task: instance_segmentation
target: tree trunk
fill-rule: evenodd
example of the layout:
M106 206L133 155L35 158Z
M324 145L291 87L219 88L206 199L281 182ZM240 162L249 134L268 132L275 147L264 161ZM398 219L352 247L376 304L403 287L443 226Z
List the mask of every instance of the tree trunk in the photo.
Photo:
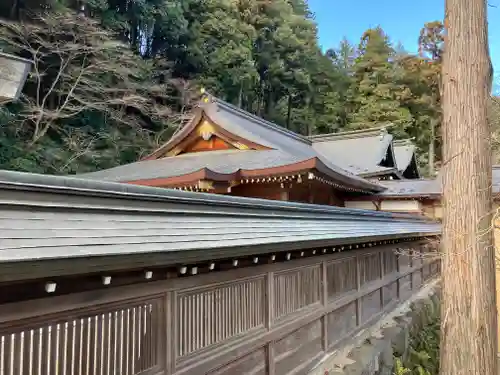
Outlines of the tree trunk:
M291 122L292 104L292 96L290 93L288 96L287 112L286 129L290 129Z
M240 84L238 96L238 102L237 104L238 108L242 108L243 89L243 83L241 82Z
M442 270L443 290L443 299L441 329L441 375L497 375L497 320L495 286L495 262L491 221L492 198L491 183L492 172L490 130L487 119L487 105L491 90L492 71L489 56L487 26L487 5L485 0L446 0L445 25L447 33L443 66L443 170L444 215L443 226L443 266Z
M428 154L428 163L429 175L434 178L435 172L435 136L436 122L438 122L434 119L430 119L430 138Z

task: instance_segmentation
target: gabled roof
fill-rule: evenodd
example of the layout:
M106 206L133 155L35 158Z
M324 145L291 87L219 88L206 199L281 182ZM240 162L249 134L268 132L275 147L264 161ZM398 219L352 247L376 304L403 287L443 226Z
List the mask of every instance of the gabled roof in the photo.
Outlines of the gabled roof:
M335 162L319 153L313 148L311 140L260 118L214 97L209 97L209 101L200 105L194 118L168 142L142 161L96 172L79 175L80 177L89 179L122 182L136 182L140 180L176 178L198 178L202 176L211 176L220 180L228 181L248 175L257 175L261 173L280 173L284 170L298 172L315 169L351 189L368 192L376 192L384 189L381 185L366 180L337 166ZM193 131L202 118L206 118L231 136L248 141L265 149L213 151L180 155L172 157L160 157L174 148Z
M216 124L232 135L270 149L290 151L297 155L309 157L315 153L311 149L311 141L305 137L263 119L213 96L208 96L208 102L202 102L196 110L196 114L193 119L177 133L166 143L150 155L152 156L167 152L172 149L190 134L197 125L202 117L204 116L213 123ZM145 158L150 160L150 156Z
M410 167L412 162L416 162L416 156L415 154L416 150L416 146L408 139L403 140L397 140L393 142L394 153L397 167L399 172L403 173Z
M380 127L368 129L313 136L309 137L313 144L313 148L319 153L329 160L334 161L341 167L355 174L362 176L371 176L379 174L387 174L397 171L395 165L391 165L395 159L392 148L392 144L393 136L386 131L385 127ZM388 154L391 155L392 161L389 160L388 166L381 165Z

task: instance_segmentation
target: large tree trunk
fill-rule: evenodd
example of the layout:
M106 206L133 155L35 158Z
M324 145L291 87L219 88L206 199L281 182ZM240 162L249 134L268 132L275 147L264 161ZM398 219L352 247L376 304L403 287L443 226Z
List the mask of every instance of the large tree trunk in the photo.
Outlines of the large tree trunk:
M441 375L497 375L497 325L495 283L495 262L491 222L492 214L491 172L492 174L490 131L487 119L487 106L491 88L492 71L489 56L487 29L487 5L485 0L446 0L445 25L447 33L443 66L443 145L444 149L443 168L444 208L443 237L443 303L441 329Z

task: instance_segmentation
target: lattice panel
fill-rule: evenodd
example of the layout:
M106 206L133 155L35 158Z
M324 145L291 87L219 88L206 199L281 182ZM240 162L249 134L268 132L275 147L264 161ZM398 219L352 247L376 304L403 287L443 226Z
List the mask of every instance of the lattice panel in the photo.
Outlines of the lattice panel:
M334 299L344 294L357 288L356 263L356 258L350 258L341 260L327 265L327 291L329 300Z
M386 252L382 254L384 259L384 273L386 274L390 274L396 272L397 270L398 255L393 251L392 250Z
M283 273L277 274L274 281L274 315L276 319L280 318L295 312L304 307L320 302L320 297L321 275L319 265Z
M177 302L178 340L177 355L181 357L191 354L200 350L225 341L233 337L263 326L265 303L264 298L265 282L264 277L216 287L199 289L195 291L183 292L178 295Z
M400 271L403 272L408 269L412 266L412 257L410 254L409 250L405 249L404 249L402 254L399 257L399 261Z
M0 349L0 374L5 375L138 375L158 365L158 351L157 328L159 324L159 303L151 302L118 310L61 322L34 329L25 330L18 333L1 336Z
M381 278L381 266L380 259L381 253L373 253L360 258L360 276L361 286L367 283Z

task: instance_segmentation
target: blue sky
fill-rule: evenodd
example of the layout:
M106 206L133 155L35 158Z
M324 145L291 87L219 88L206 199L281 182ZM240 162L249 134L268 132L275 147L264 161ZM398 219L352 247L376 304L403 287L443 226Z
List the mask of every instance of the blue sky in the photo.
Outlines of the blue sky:
M380 25L395 43L401 42L407 51L416 52L419 33L425 22L443 19L444 11L444 0L342 0L309 0L309 5L318 23L320 44L325 48L336 47L344 36L353 43L358 43L361 35L366 29ZM490 0L489 3L495 7L489 7L489 37L491 58L495 69L495 76L500 77L500 0ZM497 78L495 84L500 83Z

